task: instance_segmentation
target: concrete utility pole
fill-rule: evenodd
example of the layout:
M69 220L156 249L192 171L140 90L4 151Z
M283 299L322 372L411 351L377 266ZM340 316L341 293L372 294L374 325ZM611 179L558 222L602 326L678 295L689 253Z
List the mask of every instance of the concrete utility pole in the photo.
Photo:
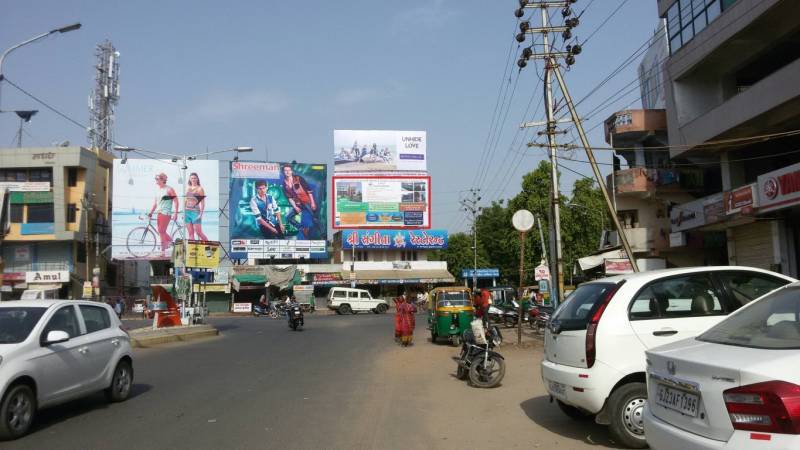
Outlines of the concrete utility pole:
M578 43L564 45L565 51L554 51L550 41L550 33L559 33L566 43L572 39L572 30L578 26L580 21L571 8L574 1L536 1L520 0L520 8L514 13L517 18L523 18L525 8L540 8L542 27L532 27L526 20L519 23L520 32L515 39L521 43L525 41L527 34L540 34L542 38L542 51L535 51L535 43L523 49L522 54L517 64L521 70L527 66L527 61L532 58L544 60L544 94L546 122L525 122L520 127L537 127L544 126L545 130L537 134L547 136L547 144L551 165L551 217L551 241L553 245L550 260L552 279L552 295L555 307L562 300L563 290L563 259L560 224L560 199L558 179L558 161L557 150L560 146L556 143L555 135L567 132L556 130L559 123L574 123L579 133L582 143L619 235L634 271L638 272L638 268L624 231L621 227L610 197L578 115L560 71L559 59L563 60L568 67L575 63L575 56L581 53L582 49ZM552 81L553 73L557 78L561 92L570 111L570 119L555 120ZM550 8L560 8L564 21L564 26L550 26L549 21L549 12ZM533 143L528 146L537 146Z
M479 188L471 188L469 190L471 198L461 199L460 202L462 209L472 215L473 248L473 272L472 276L473 282L472 286L473 292L477 287L477 215L481 212L482 208L477 205L481 199Z

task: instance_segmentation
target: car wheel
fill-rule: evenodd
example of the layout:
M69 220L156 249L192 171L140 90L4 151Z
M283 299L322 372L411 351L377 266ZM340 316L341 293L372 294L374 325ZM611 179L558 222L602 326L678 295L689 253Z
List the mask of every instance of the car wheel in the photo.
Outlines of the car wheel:
M384 304L379 304L377 308L378 312L381 313L385 313L388 309L388 305Z
M339 306L338 312L341 314L348 314L353 312L349 304L343 304Z
M117 365L114 371L111 385L105 391L107 399L112 402L121 402L126 400L130 395L133 382L133 370L131 364L126 360L121 360Z
M565 403L560 400L557 400L557 404L560 410L569 417L574 420L578 420L579 421L591 419L594 415L585 412L573 406L569 405Z
M9 440L19 438L27 433L34 419L36 411L36 400L33 392L31 388L24 384L18 384L11 387L3 398L0 406L0 440Z
M610 414L610 430L612 435L617 441L630 448L646 448L647 444L645 438L643 422L643 413L647 398L646 384L641 382L634 382L622 386L613 392L609 398Z

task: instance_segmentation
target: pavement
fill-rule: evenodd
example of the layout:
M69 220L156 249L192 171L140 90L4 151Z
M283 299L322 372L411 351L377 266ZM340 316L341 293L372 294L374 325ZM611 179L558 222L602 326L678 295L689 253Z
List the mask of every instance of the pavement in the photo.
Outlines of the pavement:
M394 343L392 315L365 314L354 316L306 316L306 328L293 333L283 320L249 317L212 318L209 322L221 332L218 338L167 344L154 348L134 349L135 384L131 398L122 403L108 404L101 393L40 412L31 435L2 445L2 449L114 449L159 448L200 450L281 448L294 449L402 449L537 448L581 449L613 446L606 428L590 422L576 422L566 417L548 398L540 379L541 346L533 343L528 347L504 346L499 351L506 357L507 371L502 385L493 389L477 389L455 378L455 346L430 343L424 320L418 320L415 345L404 349ZM504 331L507 342L511 333Z
M173 342L185 342L217 336L220 332L212 325L205 324L203 325L181 326L155 329L148 327L133 329L128 331L131 339L131 345L135 348L146 348Z

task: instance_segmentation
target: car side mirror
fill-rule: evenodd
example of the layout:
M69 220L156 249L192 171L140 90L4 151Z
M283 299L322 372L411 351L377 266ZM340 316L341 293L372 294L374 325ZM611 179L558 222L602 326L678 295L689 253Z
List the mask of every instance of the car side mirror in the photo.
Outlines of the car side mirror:
M44 346L47 346L68 341L71 338L67 332L60 330L53 330L49 331L43 343Z

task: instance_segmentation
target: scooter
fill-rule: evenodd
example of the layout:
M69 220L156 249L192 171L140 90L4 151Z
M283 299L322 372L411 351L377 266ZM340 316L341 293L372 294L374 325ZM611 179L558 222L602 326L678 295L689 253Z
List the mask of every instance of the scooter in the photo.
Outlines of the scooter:
M464 331L462 338L462 347L460 355L457 359L458 363L456 377L462 380L469 378L471 384L476 387L483 388L491 388L497 386L503 379L505 372L505 364L503 356L492 350L502 342L502 336L497 326L490 326L488 330L476 337L471 329Z
M270 315L269 308L260 304L254 304L252 310L252 312L255 317L268 316Z
M304 324L304 318L301 306L296 303L292 303L287 309L289 325L292 330L297 331L300 326L301 328Z

